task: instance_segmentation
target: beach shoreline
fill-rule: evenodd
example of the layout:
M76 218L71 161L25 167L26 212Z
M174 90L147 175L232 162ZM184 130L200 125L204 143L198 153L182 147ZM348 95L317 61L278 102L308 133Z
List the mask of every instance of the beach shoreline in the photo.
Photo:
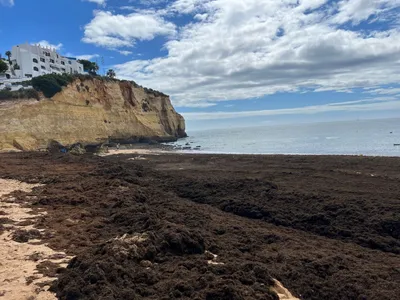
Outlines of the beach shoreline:
M122 149L104 157L88 154L77 156L69 154L38 152L0 153L0 177L40 185L30 192L14 194L17 200L27 202L26 206L45 211L46 215L34 224L35 228L53 233L43 237L43 242L53 249L75 257L67 269L58 274L59 281L53 284L52 291L62 298L72 292L80 294L82 299L88 299L85 292L100 298L111 290L120 297L126 292L152 296L169 295L170 299L181 297L204 298L225 293L246 299L256 299L259 294L268 300L276 278L283 285L278 291L288 290L298 299L353 299L359 297L370 299L395 299L400 290L396 283L400 278L400 274L394 266L400 265L400 245L398 241L400 208L398 197L400 193L399 180L400 157L245 155L161 152L142 148L131 154ZM109 275L123 271L130 275L129 282L117 280L111 285ZM123 258L126 252L137 249L135 258Z

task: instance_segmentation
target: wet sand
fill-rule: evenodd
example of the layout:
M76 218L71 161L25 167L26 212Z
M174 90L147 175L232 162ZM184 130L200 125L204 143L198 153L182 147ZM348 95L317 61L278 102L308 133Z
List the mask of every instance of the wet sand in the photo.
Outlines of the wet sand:
M119 155L123 154L124 155L132 154L147 155L157 155L166 154L170 154L174 153L170 150L162 150L164 149L153 147L155 148L143 148L123 149L109 149L107 153L103 153L98 156L100 156L105 157L103 156Z
M158 155L138 154L113 155L105 157L91 156L52 155L47 153L0 153L0 177L41 185L30 192L14 194L15 202L28 202L30 209L47 213L35 221L34 227L53 233L40 238L53 249L75 257L65 270L58 270L58 280L52 286L52 291L61 299L274 299L290 297L289 293L300 299L397 299L400 292L400 219L400 158L384 158L336 156L262 156L163 154Z

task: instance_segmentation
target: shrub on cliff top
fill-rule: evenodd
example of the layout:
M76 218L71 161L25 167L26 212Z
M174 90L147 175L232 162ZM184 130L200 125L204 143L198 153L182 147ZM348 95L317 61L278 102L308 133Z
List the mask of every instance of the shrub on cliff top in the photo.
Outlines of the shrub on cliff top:
M57 93L61 91L63 86L66 86L70 83L77 79L83 81L96 79L105 82L129 82L122 80L122 81L117 79L104 76L97 75L79 74L70 75L70 74L49 74L41 76L32 78L32 85L35 90L42 92L47 98L51 98ZM138 88L143 88L146 93L152 94L155 96L168 96L163 93L155 90L146 88L139 85L133 81L129 81L133 87Z
M8 69L8 64L1 59L0 60L0 73L5 73Z
M13 92L12 92L9 90L0 90L0 100L8 100L13 99Z
M63 86L66 86L74 80L73 76L66 74L48 74L42 76L36 77L32 79L32 85L35 90L43 92L46 98L51 98L57 93L61 91Z
M32 79L32 84L35 89L35 90L43 92L45 96L45 97L50 98L54 96L54 95L62 90L61 86L58 83L55 79L56 78L49 77L46 75L44 76L36 77Z

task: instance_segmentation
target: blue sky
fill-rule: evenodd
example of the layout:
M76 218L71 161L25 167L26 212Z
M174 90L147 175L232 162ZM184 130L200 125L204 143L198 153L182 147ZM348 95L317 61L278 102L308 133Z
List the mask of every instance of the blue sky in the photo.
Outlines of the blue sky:
M342 0L338 1L318 0L68 0L0 0L0 53L4 53L14 45L27 42L51 45L64 55L88 58L98 62L103 70L114 68L119 78L136 80L139 84L160 90L170 95L175 108L185 116L189 129L306 122L396 117L400 116L400 0Z

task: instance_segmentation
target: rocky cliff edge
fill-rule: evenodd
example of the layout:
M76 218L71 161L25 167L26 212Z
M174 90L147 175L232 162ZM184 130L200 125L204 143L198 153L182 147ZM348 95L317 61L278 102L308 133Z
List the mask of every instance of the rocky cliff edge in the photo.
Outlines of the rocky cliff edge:
M168 96L156 91L143 88L131 82L114 80L107 80L100 78L78 78L49 99L41 96L40 100L30 99L0 101L0 151L17 149L22 150L35 150L46 148L49 142L54 140L64 145L70 145L78 142L90 144L104 143L110 141L137 141L144 138L160 141L172 141L186 136L184 118L175 111Z

